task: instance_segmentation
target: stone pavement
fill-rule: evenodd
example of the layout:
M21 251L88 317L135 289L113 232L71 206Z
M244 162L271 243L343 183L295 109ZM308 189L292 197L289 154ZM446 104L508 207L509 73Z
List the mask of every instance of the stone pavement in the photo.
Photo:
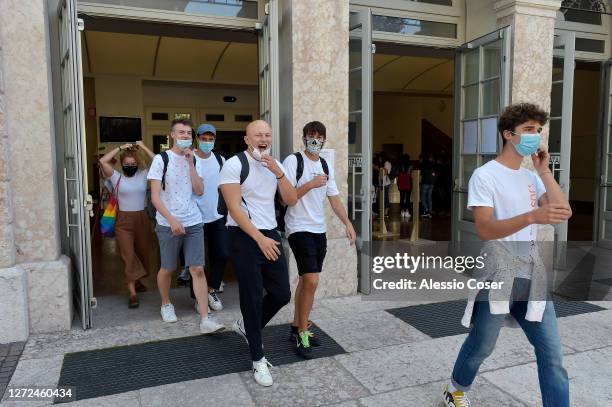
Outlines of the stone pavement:
M448 379L455 358L465 335L459 335L433 339L388 313L385 309L407 306L415 303L365 300L360 296L317 300L312 319L346 350L345 354L271 368L275 383L271 388L264 388L254 383L250 371L165 385L67 404L79 406L195 406L208 405L237 407L244 406L340 406L345 407L368 406L438 406L442 389ZM10 384L57 385L64 353L194 335L197 333L197 317L186 289L175 289L172 295L180 322L165 325L158 316L159 306L156 293L147 293L141 297L141 309L129 310L123 297L100 298L94 316L95 328L85 331L77 327L68 332L30 336ZM596 302L607 310L559 319L566 366L570 379L572 406L608 406L612 400L612 308L612 302ZM520 329L503 328L495 352L485 363L471 393L473 406L541 406L534 352ZM215 314L227 326L239 315L236 287L229 285L222 297L227 309ZM271 324L289 323L293 309L288 305L275 318ZM50 402L5 402L3 406L51 405Z

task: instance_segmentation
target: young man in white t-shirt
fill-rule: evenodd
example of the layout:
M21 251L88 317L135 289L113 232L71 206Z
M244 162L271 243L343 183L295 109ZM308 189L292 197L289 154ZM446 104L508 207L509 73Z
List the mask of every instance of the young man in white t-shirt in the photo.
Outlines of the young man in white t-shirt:
M219 183L229 211L227 224L232 244L232 256L239 285L240 306L243 318L234 323L234 330L247 340L253 364L253 371L256 382L264 386L271 386L273 382L263 350L261 331L277 312L290 301L291 296L286 260L281 247L280 235L275 229L277 225L275 215L275 195L277 188L283 201L289 205L294 205L297 201L295 188L287 179L282 165L270 155L273 137L269 124L261 119L248 124L244 140L247 145L247 150L239 153L228 160L223 167ZM261 295L264 288L267 295Z
M352 224L349 219L335 182L334 171L319 154L326 140L326 129L322 122L314 121L304 125L303 132L304 151L289 155L283 163L288 181L296 187L298 201L296 205L288 207L285 216L285 232L297 263L299 280L295 295L295 312L290 337L295 343L297 353L308 360L313 354L313 346L320 346L319 342L310 328L309 317L327 249L325 207L325 201L328 200L335 214L345 226L347 238L352 246L356 237Z
M195 152L197 172L203 180L206 186L206 190L204 194L195 198L201 213L204 226L204 234L207 247L209 265L208 274L208 306L215 311L223 310L223 304L218 295L223 278L224 271L229 255L229 238L226 223L226 210L219 192L219 186L220 172L226 159L217 152L213 151L216 138L216 128L210 124L203 124L198 127L196 134L197 148ZM194 299L192 280L190 280L190 288Z
M151 200L157 211L156 218L156 230L160 247L161 267L156 278L162 302L161 315L164 322L176 322L177 318L169 297L172 273L176 268L180 251L183 249L185 264L189 268L193 281L196 298L200 304L207 304L207 286L203 268L204 264L204 238L202 217L193 195L203 195L204 187L202 179L196 171L193 153L190 148L193 141L192 123L188 120L178 119L172 122L171 133L173 147L164 153L156 155L148 173L148 178L151 182ZM206 334L222 330L223 326L215 321L208 313L207 307L201 307L200 331ZM163 162L167 156L167 163Z
M570 218L571 211L568 201L549 169L549 156L546 146L541 143L540 132L548 120L548 113L532 104L523 103L508 106L499 119L498 129L504 143L502 153L476 170L469 181L467 208L473 211L476 228L482 241L497 241L501 244L521 250L525 248L534 249L538 224L558 224ZM534 262L526 267L522 266L514 270L512 289L509 301L489 301L488 290L478 292L470 318L472 327L459 353L452 373L451 382L444 390L443 397L447 406L465 407L470 405L466 394L474 380L480 366L493 350L499 333L508 312L521 327L535 349L542 399L544 407L569 407L569 390L567 373L562 365L562 352L553 301L535 301L541 308L539 312L526 314L531 309L530 288L532 281ZM532 159L535 172L521 166L526 156ZM498 306L503 303L508 304L508 309Z

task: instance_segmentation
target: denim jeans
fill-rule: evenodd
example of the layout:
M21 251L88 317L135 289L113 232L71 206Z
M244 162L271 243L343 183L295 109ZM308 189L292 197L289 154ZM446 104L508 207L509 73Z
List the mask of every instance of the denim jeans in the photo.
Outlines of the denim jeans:
M421 202L423 206L423 209L425 213L430 213L432 209L432 196L434 185L430 184L422 184L421 187Z
M567 373L562 364L562 351L553 302L548 300L541 322L532 322L525 319L527 308L527 301L517 299L528 299L530 280L517 278L514 282L510 307L510 312L517 321L535 350L540 388L544 407L564 407L569 406L569 385ZM459 390L467 391L473 382L480 366L493 350L501 328L506 318L506 314L494 315L490 313L487 290L483 290L479 294L474 307L473 324L469 334L461 348L453 369L452 378L453 385Z

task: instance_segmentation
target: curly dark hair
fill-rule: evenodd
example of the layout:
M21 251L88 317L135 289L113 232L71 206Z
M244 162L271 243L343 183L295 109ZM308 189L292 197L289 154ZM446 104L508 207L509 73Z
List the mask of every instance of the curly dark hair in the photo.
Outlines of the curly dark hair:
M518 103L506 107L499 119L498 124L498 129L504 145L506 144L506 140L503 136L503 132L507 130L508 131L514 132L516 128L527 121L534 120L543 126L549 121L549 114L538 106L530 103Z

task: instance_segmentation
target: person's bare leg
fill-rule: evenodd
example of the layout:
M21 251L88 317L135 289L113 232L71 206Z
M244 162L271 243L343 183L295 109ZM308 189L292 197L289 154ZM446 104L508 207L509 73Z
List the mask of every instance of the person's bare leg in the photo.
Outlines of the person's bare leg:
M294 317L292 325L296 327L300 326L299 325L299 306L301 298L302 286L302 278L300 275L298 282L295 292L294 303Z
M301 293L301 297L299 303L299 320L298 331L301 332L308 329L308 322L319 280L319 273L306 273L301 277L300 282L302 284Z
M136 281L128 281L128 283L127 284L130 297L134 297L137 295L135 285L136 285Z
M170 291L171 283L172 271L167 269L161 268L157 275L157 279L158 289L160 294L162 305L170 304Z
M190 271L193 282L193 288L200 312L200 316L205 319L208 315L208 290L206 278L204 272L203 267L190 267Z

